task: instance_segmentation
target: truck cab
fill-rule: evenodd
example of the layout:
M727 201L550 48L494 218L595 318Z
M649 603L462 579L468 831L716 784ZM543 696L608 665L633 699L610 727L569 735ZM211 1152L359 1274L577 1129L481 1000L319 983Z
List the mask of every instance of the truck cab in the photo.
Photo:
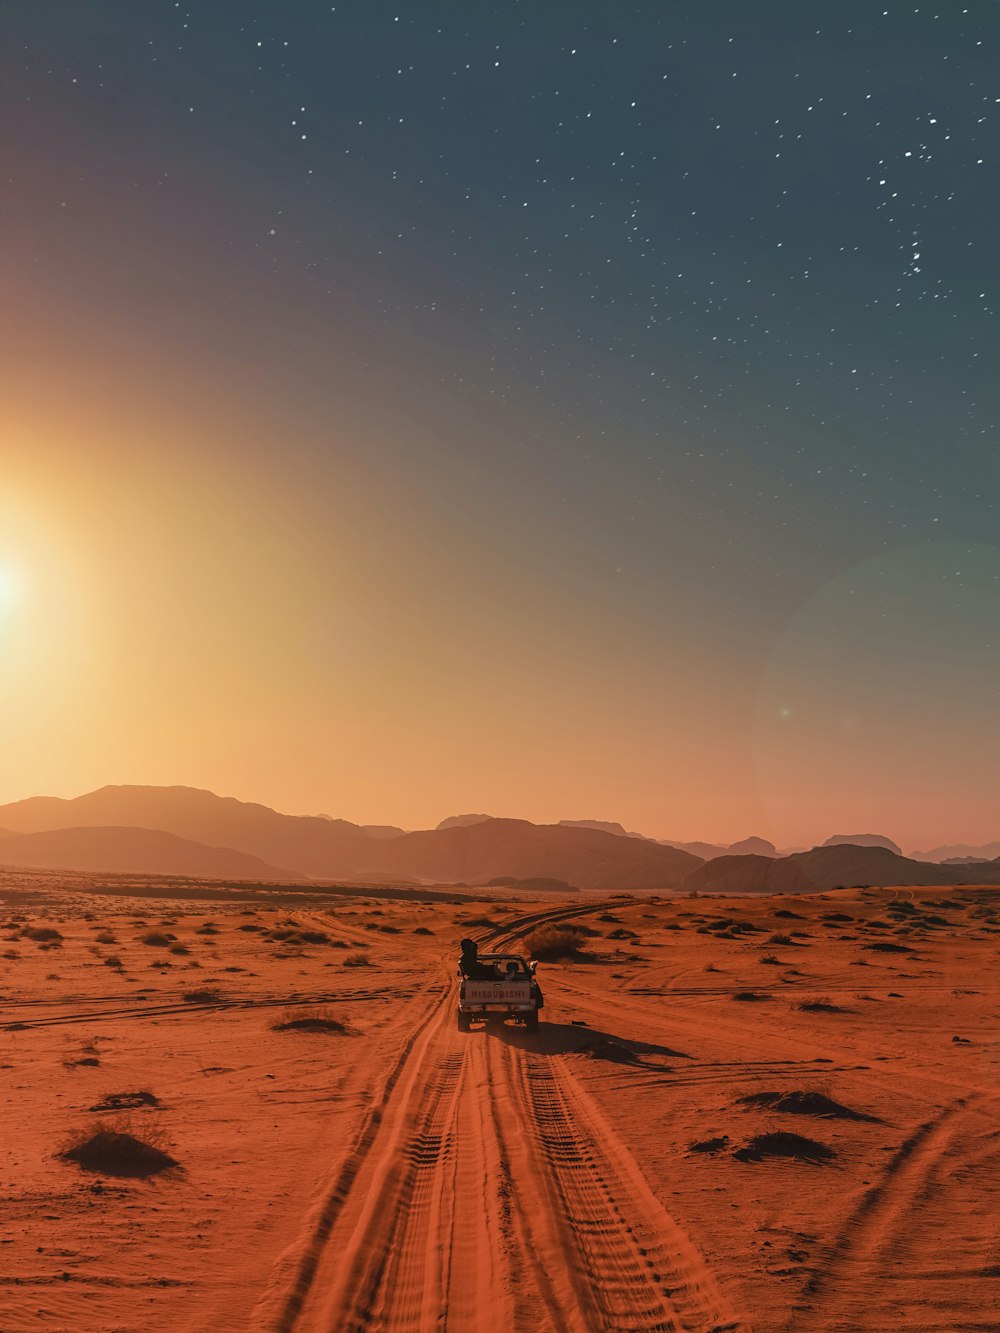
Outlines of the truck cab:
M457 1019L458 1030L469 1031L473 1020L500 1021L511 1018L521 1023L529 1030L537 1029L541 998L540 989L535 979L536 963L527 961L519 955L503 953L478 954L478 966L476 977L466 977L460 973Z

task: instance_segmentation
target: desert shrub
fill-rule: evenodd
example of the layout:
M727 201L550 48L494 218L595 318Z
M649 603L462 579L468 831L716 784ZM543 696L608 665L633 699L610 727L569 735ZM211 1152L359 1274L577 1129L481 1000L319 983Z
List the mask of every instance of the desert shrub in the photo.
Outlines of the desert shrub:
M113 944L117 942L116 938L112 932L108 930L101 930L95 937L96 942L102 944Z
M121 969L124 965L120 957L114 955L110 955L103 958L103 965L115 969Z
M172 934L156 931L152 931L141 937L141 943L151 947L167 947L176 940L176 936Z
M363 967L368 967L372 966L370 959L363 953L357 952L347 955L344 959L343 966L352 968Z
M185 945L181 943L176 943L170 946L169 952L174 955L187 955L191 950Z
M746 1145L736 1150L733 1155L738 1161L757 1162L769 1157L789 1158L816 1165L825 1164L836 1157L836 1151L827 1145L802 1136L784 1131L755 1135Z
M109 1176L132 1178L145 1178L179 1166L179 1162L167 1151L169 1144L165 1134L157 1125L145 1124L138 1130L133 1119L126 1115L85 1125L71 1133L57 1155L64 1160L75 1162L85 1170Z
M546 923L536 928L526 935L523 942L526 956L544 961L579 959L586 936L581 928L571 925L560 925Z
M201 926L197 927L195 933L202 935L215 935L219 933L218 928L212 923L205 923Z
M221 993L219 989L208 987L201 988L185 992L182 995L183 1000L190 1003L213 1003L221 1000Z
M345 1035L348 1030L344 1023L335 1017L332 1010L328 1007L285 1010L271 1025L272 1030L282 1032L294 1031L338 1035Z
M434 931L424 926L419 926L413 929L413 934L418 935L429 936L434 934Z
M92 1112L98 1113L115 1112L121 1112L134 1109L158 1108L161 1104L157 1096L148 1090L140 1091L112 1093L107 1094L98 1102L88 1109Z
M62 933L56 928L39 926L40 927L25 927L21 932L23 937L38 942L47 942L62 941L63 937Z

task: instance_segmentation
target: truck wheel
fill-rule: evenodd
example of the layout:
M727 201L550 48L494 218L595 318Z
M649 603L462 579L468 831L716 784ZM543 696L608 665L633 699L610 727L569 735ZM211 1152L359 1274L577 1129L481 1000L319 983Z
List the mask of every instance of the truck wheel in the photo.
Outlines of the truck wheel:
M537 1010L534 1010L524 1018L524 1024L527 1030L532 1031L536 1031L538 1028L539 1019Z
M471 1016L467 1013L457 1010L457 1027L459 1031L468 1032L471 1026Z

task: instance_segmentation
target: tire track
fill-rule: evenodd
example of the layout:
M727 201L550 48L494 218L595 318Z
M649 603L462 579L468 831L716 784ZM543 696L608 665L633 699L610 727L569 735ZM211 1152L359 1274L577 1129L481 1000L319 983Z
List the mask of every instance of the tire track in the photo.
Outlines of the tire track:
M359 1130L356 1142L255 1311L252 1328L261 1332L428 1333L449 1328L487 1333L529 1328L545 1333L720 1333L742 1327L727 1308L711 1271L688 1237L654 1197L638 1167L559 1059L512 1039L459 1033L450 1020L454 991L437 991L403 1045L378 1099ZM495 946L509 944L542 921L561 920L603 908L598 903L525 914L488 933Z
M883 1278L894 1247L912 1221L914 1213L931 1186L940 1161L950 1147L962 1112L974 1098L966 1096L957 1098L912 1132L891 1158L880 1180L866 1191L834 1239L821 1254L794 1307L785 1333L825 1333L838 1327L854 1329L864 1326L855 1321L863 1314L876 1283Z
M719 1333L744 1327L729 1308L710 1269L690 1239L653 1194L633 1159L571 1074L553 1059L527 1054L513 1073L519 1085L523 1132L535 1135L559 1202L559 1216L575 1258L574 1286L586 1329L612 1329L619 1333Z
M335 1227L348 1206L358 1199L358 1177L371 1160L379 1160L382 1154L373 1150L385 1147L391 1111L400 1100L405 1107L420 1061L421 1047L427 1042L434 1021L444 1014L447 991L437 987L425 995L425 1004L415 1024L405 1038L379 1092L363 1118L345 1158L323 1191L319 1201L306 1220L303 1236L279 1265L279 1270L291 1269L290 1277L279 1271L255 1308L250 1329L285 1331L295 1327L317 1282L321 1267L328 1259Z

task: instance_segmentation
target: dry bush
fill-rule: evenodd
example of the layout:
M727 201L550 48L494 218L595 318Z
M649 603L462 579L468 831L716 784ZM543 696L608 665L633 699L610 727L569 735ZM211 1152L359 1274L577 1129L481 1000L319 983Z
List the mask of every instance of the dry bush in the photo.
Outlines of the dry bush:
M114 955L110 955L103 958L103 965L115 969L122 969L124 965L120 957Z
M185 992L181 995L184 1001L190 1003L214 1003L220 1001L222 997L221 991L216 988L205 987Z
M177 940L175 935L168 933L153 931L141 937L140 942L151 947L167 947Z
M847 1008L837 1004L829 997L818 997L813 999L803 1001L796 1006L801 1010L806 1012L833 1013L847 1013L852 1011Z
M154 1124L144 1122L140 1128L132 1116L123 1115L83 1125L71 1132L57 1154L61 1159L75 1162L86 1170L105 1175L130 1178L147 1178L180 1165L168 1150L171 1146L162 1128Z
M117 943L117 939L111 931L104 929L99 932L95 937L95 942L102 944L113 944Z
M334 1016L334 1011L329 1007L323 1007L290 1009L286 1010L271 1024L272 1030L282 1032L298 1032L321 1033L335 1035L346 1035L348 1030L345 1024Z
M157 1096L148 1090L143 1091L123 1092L105 1094L99 1102L89 1108L91 1112L102 1113L113 1112L117 1113L137 1109L159 1108L162 1104Z
M543 924L526 935L523 942L526 957L547 961L579 959L587 933L577 926L569 925Z
M370 967L372 964L368 956L360 952L347 955L342 962L345 967Z
M24 927L20 934L24 937L40 943L60 941L64 938L61 932L57 928L44 926L32 927Z
M190 953L190 949L185 945L181 943L175 943L170 946L169 952L174 955L186 955Z

